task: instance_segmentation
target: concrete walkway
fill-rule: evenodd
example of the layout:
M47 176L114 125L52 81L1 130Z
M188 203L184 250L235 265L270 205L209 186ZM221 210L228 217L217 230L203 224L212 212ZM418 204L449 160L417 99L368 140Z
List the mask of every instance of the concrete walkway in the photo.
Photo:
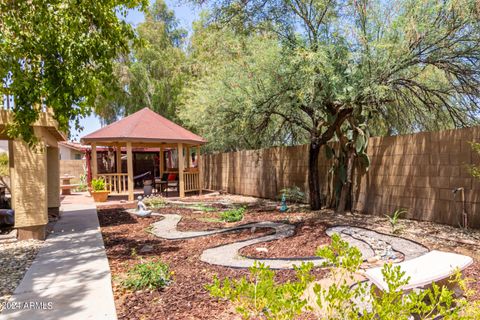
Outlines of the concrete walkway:
M97 216L95 205L90 198L79 195L82 199L67 197L62 203L62 215L60 220L55 224L53 232L47 239L45 245L40 251L11 298L8 304L16 309L5 309L0 316L0 320L13 319L31 320L36 319L48 320L69 319L117 319L111 285L111 275Z
M237 268L250 268L256 261L264 264L272 269L292 269L295 265L299 265L303 262L310 262L317 266L323 266L325 260L319 257L291 258L272 258L256 259L240 255L239 251L243 248L254 244L282 239L293 235L295 231L295 226L285 223L271 222L267 221L250 223L229 228L206 231L177 231L177 225L182 219L182 215L172 214L160 214L164 219L152 224L152 233L158 237L171 240L189 239L221 233L238 231L253 228L273 228L276 233L251 239L239 241L206 249L202 252L200 260L211 264ZM358 248L362 254L364 260L382 254L389 244L394 251L402 253L406 261L428 253L428 249L422 245L412 241L398 237L379 233L371 230L352 226L335 226L325 230L328 236L338 233L343 240L347 241L350 245Z

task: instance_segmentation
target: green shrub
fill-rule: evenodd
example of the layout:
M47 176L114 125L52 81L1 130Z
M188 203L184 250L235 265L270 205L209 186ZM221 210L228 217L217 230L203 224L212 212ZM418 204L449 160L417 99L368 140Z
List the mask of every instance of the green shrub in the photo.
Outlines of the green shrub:
M84 173L79 176L80 180L80 181L79 185L75 188L75 191L80 192L82 192L87 190L87 175Z
M360 299L365 292L365 286L358 286L351 288L351 284L355 282L355 273L359 268L363 261L361 252L355 247L350 246L346 241L342 240L338 234L333 234L331 245L322 247L317 250L317 255L325 259L324 266L331 267L330 273L331 285L327 288L323 288L318 283L314 286L313 290L317 297L316 301L318 306L322 309L322 316L328 319L351 319L360 312L356 305L351 303L352 299Z
M169 266L163 262L157 261L151 261L147 262L143 262L136 265L129 269L127 273L127 277L122 281L122 285L126 288L131 290L152 289L160 289L166 287L171 281L171 276L172 274L169 270Z
M0 185L5 187L10 193L10 187L5 178L9 176L10 175L9 158L8 154L4 152L0 153Z
M152 196L145 198L143 201L146 206L153 209L156 209L164 207L166 202L164 198L160 196Z
M240 208L231 209L220 213L220 217L222 221L229 222L237 222L242 220L244 216L246 209L245 207L238 207Z
M274 281L275 273L263 264L255 262L251 268L249 277L244 277L238 280L225 279L222 283L216 276L212 284L206 286L206 288L212 296L219 298L226 299L232 302L235 306L236 311L245 319L255 319L259 318L270 319L292 319L301 314L304 309L307 308L307 301L302 295L313 277L310 273L313 263L304 264L300 267L295 267L297 280L280 284Z
M468 302L463 297L457 298L454 292L446 286L433 283L430 288L405 293L400 289L410 281L397 265L385 264L382 273L389 289L379 294L364 281L352 286L357 280L356 275L362 263L362 256L359 250L341 239L338 234L333 234L331 245L320 248L316 254L325 259L325 266L330 266L329 285L324 287L317 283L313 286L319 319L349 319L353 320L396 319L404 320L411 319L480 319L480 302ZM312 264L303 264L300 268L296 268L297 280L292 282L278 283L274 281L275 272L261 264L254 263L249 276L238 280L226 278L222 283L216 276L212 284L206 286L212 296L231 301L240 315L246 319L292 319L313 308L303 297L307 286L315 279L311 274ZM467 283L458 272L450 282L452 286L460 287L468 298L472 293L467 288Z
M431 287L423 290L413 290L406 293L400 289L409 283L409 279L399 266L388 263L383 266L382 273L389 289L380 293L374 289L374 284L370 289L365 281L351 288L351 284L354 279L354 274L359 271L362 260L360 252L341 239L338 235L333 235L331 246L322 248L317 253L322 257L333 267L331 271L332 285L327 288L323 288L319 285L315 286L314 290L318 297L317 302L325 314L321 314L329 319L409 319L413 316L417 319L476 319L462 311L466 305L466 299L455 297L455 292L446 286L442 286L432 283ZM465 281L461 277L460 272L450 282L466 289ZM370 310L362 309L367 303L371 306ZM480 309L472 308L472 315ZM352 300L360 302L359 304L352 303Z
M396 233L400 231L399 230L397 227L398 222L402 215L403 215L408 212L405 209L401 208L394 211L391 216L387 214L385 214L385 218L386 216L391 226L392 233Z
M106 189L106 184L104 179L100 178L96 179L92 179L91 184L93 192L94 191L105 191Z
M294 186L295 187L285 188L281 190L280 191L279 199L281 199L283 194L285 194L285 197L287 201L294 203L301 203L305 201L305 193L301 191L300 187Z
M217 211L217 208L216 208L209 206L208 206L204 204L200 204L200 205L193 207L191 207L195 210L199 210L205 212L212 212Z
M473 165L469 165L468 168L471 175L475 178L480 178L480 167L478 166ZM473 151L478 154L480 155L480 143L476 142L469 142Z

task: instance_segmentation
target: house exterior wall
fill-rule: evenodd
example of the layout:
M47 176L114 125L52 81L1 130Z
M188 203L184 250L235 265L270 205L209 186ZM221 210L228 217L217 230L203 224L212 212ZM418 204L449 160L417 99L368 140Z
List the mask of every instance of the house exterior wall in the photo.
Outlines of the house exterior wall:
M354 177L354 198L353 209L359 212L380 215L392 213L395 209L404 208L408 211L407 217L415 219L455 225L462 208L460 202L454 202L452 190L459 187L465 188L466 210L469 216L469 225L480 229L480 181L471 177L468 168L472 164L480 164L480 156L471 150L469 141L480 141L480 126L471 128L388 137L371 137L367 151L371 164L367 173ZM204 174L204 188L214 190L223 190L227 192L273 199L278 196L282 188L297 186L308 193L308 145L289 147L279 147L266 149L214 154L202 156L202 163ZM325 197L328 188L330 161L326 159L325 152L321 151L319 164L322 193Z
M48 222L48 205L58 206L60 190L56 185L58 178L58 153L52 164L48 165L48 148L58 148L58 141L62 141L66 138L63 133L58 130L58 125L49 109L39 114L39 118L32 126L37 141L34 146L29 146L21 139L8 140L8 145L10 176L10 188L12 196L12 207L15 211L15 227L18 231L18 239L45 239L45 227ZM0 139L9 139L4 133L5 126L13 121L13 114L10 110L0 109ZM55 150L50 156L55 157ZM49 166L51 175L49 182Z
M60 156L60 160L81 160L84 156L84 152L73 149L60 144L59 147Z
M35 148L31 148L24 142L20 140L15 140L11 142L11 150L13 158L13 166L11 166L11 177L12 207L15 211L15 227L19 229L19 238L24 238L21 233L23 228L31 229L33 227L37 227L43 230L43 235L39 234L39 238L44 238L44 227L48 222L47 187L47 158L46 145L42 141L38 142Z
M47 147L47 200L48 208L53 214L58 214L58 209L60 206L60 199L59 195L60 185L60 176L59 153L59 148L51 147Z

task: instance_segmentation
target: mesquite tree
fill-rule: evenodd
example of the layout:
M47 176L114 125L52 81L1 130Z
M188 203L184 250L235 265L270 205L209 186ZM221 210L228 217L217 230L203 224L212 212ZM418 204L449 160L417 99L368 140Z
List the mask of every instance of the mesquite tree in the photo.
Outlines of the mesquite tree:
M261 117L267 122L280 119L304 131L309 141L309 192L311 208L318 209L322 206L318 170L318 161L321 148L334 139L336 133L349 119L353 119L352 123L369 123L373 119L391 120L399 117L414 130L423 129L422 123L441 121L450 126L459 126L471 123L478 108L480 93L480 41L478 8L474 0L406 0L392 1L370 0L253 0L247 1L225 0L195 1L208 4L213 12L212 23L227 25L234 22L256 29L258 33L271 32L279 36L279 42L283 53L276 63L277 68L273 71L275 83L264 86L261 79L251 76L253 82L258 80L255 93L264 99L251 99L257 105L248 107L255 111L257 119Z

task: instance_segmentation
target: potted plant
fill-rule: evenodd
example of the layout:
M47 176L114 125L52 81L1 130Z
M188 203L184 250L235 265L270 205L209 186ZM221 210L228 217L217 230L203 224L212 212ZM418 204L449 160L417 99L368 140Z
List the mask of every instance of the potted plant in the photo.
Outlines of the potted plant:
M92 179L91 183L92 191L91 189L91 194L95 202L106 202L109 193L110 193L106 188L106 184L104 180L105 179L100 178L98 179Z

